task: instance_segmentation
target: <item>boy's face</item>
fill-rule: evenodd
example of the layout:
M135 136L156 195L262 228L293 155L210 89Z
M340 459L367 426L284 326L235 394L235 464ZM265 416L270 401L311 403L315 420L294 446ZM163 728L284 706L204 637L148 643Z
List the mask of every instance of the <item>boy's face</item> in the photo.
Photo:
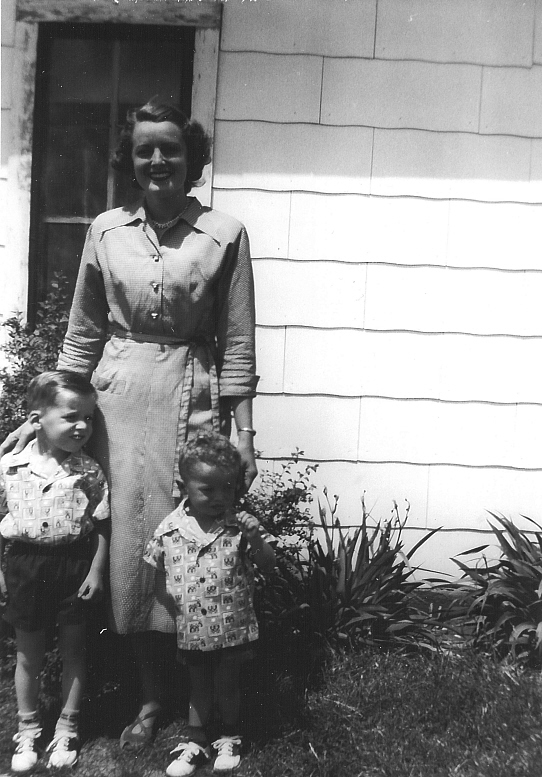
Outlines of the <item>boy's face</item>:
M36 429L37 433L41 433L49 445L51 453L62 451L68 453L74 453L80 450L89 439L92 433L92 425L96 402L93 396L85 396L66 389L59 389L54 405L30 413L29 418Z
M199 462L190 466L189 470L182 476L192 514L197 518L216 518L234 505L236 490L236 474L202 462Z

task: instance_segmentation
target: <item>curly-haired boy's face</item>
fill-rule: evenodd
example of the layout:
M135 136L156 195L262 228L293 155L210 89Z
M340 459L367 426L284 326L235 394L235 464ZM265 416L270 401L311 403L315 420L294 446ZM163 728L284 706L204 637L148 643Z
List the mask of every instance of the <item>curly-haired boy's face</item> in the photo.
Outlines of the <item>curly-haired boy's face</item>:
M222 469L216 466L198 462L191 465L183 474L183 480L188 499L188 506L191 514L198 518L217 518L234 505L236 491L236 473Z
M184 197L184 187L187 175L187 151L180 127L169 121L158 122L143 121L135 123L132 140L132 158L136 180L145 193L157 196L179 196Z

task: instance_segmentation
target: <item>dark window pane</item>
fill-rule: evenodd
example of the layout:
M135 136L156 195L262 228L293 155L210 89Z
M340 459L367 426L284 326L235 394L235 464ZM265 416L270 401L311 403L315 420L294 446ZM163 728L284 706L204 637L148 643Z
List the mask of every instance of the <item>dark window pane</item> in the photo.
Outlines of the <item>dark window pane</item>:
M108 172L109 106L105 104L73 103L68 104L54 103L50 106L50 120L43 178L45 214L49 216L73 216L94 217L106 209L107 176Z
M99 37L86 39L55 37L51 45L51 62L49 80L49 100L54 103L65 102L110 103L113 93L111 64L113 41Z
M162 101L178 103L181 90L182 68L183 64L182 47L177 41L163 40L159 44L154 40L147 38L122 41L121 46L119 90L119 116L122 122L125 116L127 108L142 104L155 97ZM164 62L168 62L168 67L164 69Z
M179 104L190 115L195 30L188 27L141 25L45 23L39 27L34 128L30 245L29 312L31 319L37 302L43 298L54 272L62 271L74 287L88 222L108 208L133 201L140 193L127 178L110 170L109 162L128 109L145 102L152 97Z
M70 292L73 293L79 266L81 251L88 228L88 224L69 224L49 223L45 225L46 239L46 259L47 265L45 283L45 288L47 288L55 272L61 272L67 277L70 287Z

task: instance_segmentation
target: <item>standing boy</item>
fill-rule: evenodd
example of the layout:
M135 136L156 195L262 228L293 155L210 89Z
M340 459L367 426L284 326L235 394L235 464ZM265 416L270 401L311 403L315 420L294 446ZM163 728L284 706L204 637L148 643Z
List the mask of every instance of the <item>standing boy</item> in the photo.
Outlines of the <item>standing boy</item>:
M53 739L48 748L48 767L74 766L79 750L78 719L86 675L85 646L85 604L103 593L103 578L107 560L108 490L104 475L98 464L80 450L91 436L96 399L94 388L86 379L75 373L55 371L41 374L31 381L28 391L28 416L37 436L20 454L8 454L0 461L0 515L5 516L0 524L0 553L6 545L5 573L0 570L0 590L8 599L4 618L15 628L17 648L15 685L18 707L18 731L14 737L16 747L11 766L14 772L26 772L34 767L39 757L38 741L42 731L37 709L40 676L46 648L46 628L59 624L59 645L62 661L62 708Z
M241 738L239 734L240 691L239 676L243 662L253 657L252 647L258 636L258 626L253 605L254 572L253 562L264 572L274 569L275 554L256 518L245 512L236 514L232 511L241 463L239 453L225 437L211 432L201 432L181 450L179 468L186 497L179 507L159 525L144 557L148 562L165 570L168 592L175 606L179 655L188 668L191 686L187 741L182 742L173 752L179 754L166 770L168 777L187 777L210 758L210 741L206 730L215 697L220 725L220 737L212 744L217 753L213 771L229 771L237 767L240 761Z

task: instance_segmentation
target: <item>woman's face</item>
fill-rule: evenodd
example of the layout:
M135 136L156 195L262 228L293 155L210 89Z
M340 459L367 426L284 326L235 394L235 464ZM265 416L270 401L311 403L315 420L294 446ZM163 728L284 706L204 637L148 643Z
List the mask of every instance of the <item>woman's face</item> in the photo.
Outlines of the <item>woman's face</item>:
M132 141L132 158L136 180L147 196L169 197L182 194L184 197L184 188L187 172L187 153L181 130L177 125L169 121L160 122L142 121L135 124Z

